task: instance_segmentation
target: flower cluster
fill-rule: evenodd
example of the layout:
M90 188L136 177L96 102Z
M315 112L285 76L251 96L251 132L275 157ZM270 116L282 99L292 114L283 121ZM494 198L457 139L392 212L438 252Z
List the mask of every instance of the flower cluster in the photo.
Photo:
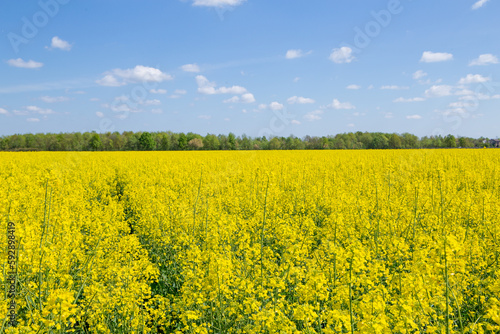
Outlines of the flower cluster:
M0 296L0 315L7 331L19 333L432 333L500 333L500 179L498 175L500 152L495 150L420 150L416 151L344 151L61 153L0 153L0 221L16 221L17 248L17 328L8 328L8 297ZM7 233L0 234L0 254L5 268L8 260ZM5 273L0 279L5 287L9 278Z

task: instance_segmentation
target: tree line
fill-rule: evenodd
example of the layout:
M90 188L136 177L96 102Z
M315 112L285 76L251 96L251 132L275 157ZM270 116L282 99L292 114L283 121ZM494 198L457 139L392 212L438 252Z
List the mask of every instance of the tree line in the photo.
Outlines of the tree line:
M18 134L0 137L0 151L149 151L156 150L160 151L201 150L281 150L326 149L405 149L428 148L479 148L491 146L487 137L476 138L461 137L457 138L452 135L442 136L418 137L408 133L388 133L352 132L328 136L307 136L300 138L294 136L265 138L265 136L260 137L236 136L232 133L215 135L209 133L205 137L195 133L151 132L136 132L126 131L121 133L117 132L98 133L94 132L77 133L43 134Z

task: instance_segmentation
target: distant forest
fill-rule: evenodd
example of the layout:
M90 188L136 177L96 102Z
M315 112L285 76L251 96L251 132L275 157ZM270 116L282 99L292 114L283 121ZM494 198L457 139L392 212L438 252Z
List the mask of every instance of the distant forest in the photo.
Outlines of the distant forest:
M195 133L151 132L111 132L100 134L93 132L83 133L39 134L19 134L0 137L0 151L140 151L218 150L291 150L314 149L404 149L427 148L480 148L493 146L494 142L486 138L472 138L462 137L456 138L452 135L444 136L418 137L409 133L397 134L360 132L339 134L332 136L307 136L303 138L298 138L293 136L268 138L264 137L235 136L232 132L227 135L208 134L204 136Z

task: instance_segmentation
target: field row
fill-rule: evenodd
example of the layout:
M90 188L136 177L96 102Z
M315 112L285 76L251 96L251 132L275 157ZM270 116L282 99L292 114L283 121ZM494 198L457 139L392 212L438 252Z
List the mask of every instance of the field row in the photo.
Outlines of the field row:
M365 151L82 153L0 153L0 218L5 230L9 221L16 224L17 254L17 329L8 324L8 233L0 234L0 253L4 270L0 278L5 292L0 298L0 320L6 333L434 333L495 333L500 331L500 203L500 151L491 150Z

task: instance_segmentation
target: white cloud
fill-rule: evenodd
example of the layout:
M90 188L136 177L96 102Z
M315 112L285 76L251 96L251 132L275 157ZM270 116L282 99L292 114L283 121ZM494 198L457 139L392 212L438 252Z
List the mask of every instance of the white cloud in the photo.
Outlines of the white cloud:
M125 111L138 112L142 112L142 110L140 110L134 109L136 105L154 106L162 104L161 103L161 101L157 99L146 100L142 99L131 101L130 96L125 95L121 95L114 98L115 101L123 104L119 105L116 102L111 108L111 110L116 111ZM102 106L107 108L110 106L106 104ZM116 110L112 109L115 108ZM132 108L129 107L134 107Z
M385 112L387 113L384 113L384 118L389 119L393 118L394 117L393 113L389 112Z
M457 101L459 102L454 102L449 104L449 108L469 108L473 106L473 104L472 103L468 103L463 101Z
M248 92L247 91L246 88L240 86L224 87L216 88L216 82L211 82L205 77L201 75L196 76L196 80L198 87L198 92L206 95L223 94L231 94L240 95Z
M265 104L260 104L258 107L259 110L263 110L267 109L268 106Z
M420 62L427 62L425 63L437 62L448 61L453 59L453 55L449 53L436 53L429 51L425 51L422 56Z
M500 94L494 95L493 96L481 93L477 93L471 92L471 94L469 95L465 95L460 97L459 100L466 101L489 100L494 99L500 99Z
M425 80L418 80L418 83L422 85L435 85L439 84L443 81L442 79L438 79L434 81L433 81L429 79Z
M463 90L456 91L455 94L456 95L474 95L474 92L468 89L461 89Z
M299 125L302 123L299 121L294 119L295 120L293 120L290 122L295 125Z
M387 86L383 86L379 89L386 90L405 90L410 88L407 86L388 85Z
M167 90L163 89L152 89L151 88L150 93L155 94L166 94L167 92Z
M199 76L196 76L196 80L198 87L198 92L203 94L210 95L217 94L217 92L215 88L216 87L216 83L215 82L211 82L205 77L201 75L197 75Z
M122 81L123 82L118 81L118 79L112 75L111 74L107 74L101 79L95 82L102 86L115 87L126 85L126 83Z
M338 110L340 110L344 109L346 110L355 109L357 108L350 103L348 102L341 103L338 99L334 99L332 103L333 104L328 105L328 107Z
M297 83L300 79L300 77L295 77L293 80L294 83Z
M115 99L113 100L121 102L126 102L130 100L130 97L125 95L120 95L122 96L115 97Z
M56 49L60 49L66 51L70 51L72 47L72 45L66 41L65 41L61 39L57 36L56 36L52 38L51 43L51 48Z
M453 87L448 85L435 85L425 91L425 96L430 98L435 97L442 97L451 95L451 90L452 92Z
M322 110L316 110L314 111L309 112L303 117L308 121L315 121L323 119L321 115L325 112Z
M111 107L111 110L115 112L128 112L126 111L133 113L140 113L145 112L145 110L133 107L134 108L132 108L125 104L121 104L121 105Z
M481 0L477 1L477 2L473 4L472 9L475 10L476 10L480 8L486 4L489 0Z
M438 109L434 110L434 112L442 115L462 115L467 113L467 110L463 108L454 108L450 109L442 110Z
M282 110L284 107L284 105L280 103L276 102L272 102L271 104L270 102L269 108L274 111Z
M410 98L405 98L401 97L396 99L392 102L399 103L417 102L420 102L425 101L425 98L420 97Z
M161 109L153 109L150 111L154 114L162 114L163 112L163 110Z
M36 106L27 106L26 109L27 110L31 112L32 112L44 115L50 114L54 114L55 113L54 111L50 109L46 109L40 108Z
M194 0L193 2L193 6L215 7L219 7L219 8L223 7L227 7L236 6L243 4L246 0Z
M108 109L109 109L114 112L139 112L141 111L135 108L131 108L127 102L129 98L125 96L115 97L115 101L120 102L122 103L115 103L109 104L107 103L101 104L101 107Z
M352 49L348 47L340 47L342 48L337 48L333 50L329 58L332 61L339 64L344 63L351 63L355 58L352 54Z
M346 125L348 126L346 127L352 127L350 128L355 127L355 124L354 123L350 123Z
M292 97L291 97L286 101L290 104L312 104L316 101L310 98L309 98L294 96Z
M104 113L100 112L97 112L95 113L97 117L102 118L104 117Z
M40 119L36 118L28 118L27 121L30 122L40 122Z
M165 73L158 69L141 65L137 65L134 69L115 69L111 71L106 73L102 79L96 81L99 85L106 86L122 86L131 83L155 82L157 83L174 79L171 75Z
M21 58L16 58L18 59L11 59L6 62L11 66L21 68L25 68L32 69L39 68L43 66L43 63L34 61L33 60L25 61Z
M495 55L491 54L482 54L477 58L473 60L469 63L469 66L478 66L494 64L498 64L499 62L498 58Z
M418 80L428 75L427 73L422 70L419 70L414 73L413 74L413 79Z
M128 82L138 83L145 82L162 82L166 80L172 80L173 78L171 75L164 73L160 70L155 68L139 65L134 68L122 70L123 69L117 69L113 70L113 73L120 78L121 78Z
M152 99L154 100L149 100L141 101L140 104L145 105L154 105L154 106L162 104L161 103L161 101L157 99Z
M442 113L445 115L464 115L468 113L468 110L464 108L451 108L453 109L449 109Z
M406 116L407 119L417 120L422 118L422 116L417 114L413 115Z
M218 92L221 94L243 94L247 92L246 88L239 86L234 86L230 87L221 87L217 89L217 93Z
M293 50L288 50L286 54L286 59L292 59L301 58L312 53L312 51L305 53L302 50L298 49L291 49Z
M361 89L361 86L354 84L350 84L352 85L348 85L346 88L346 89L355 90Z
M256 101L256 100L253 94L249 93L248 93L241 95L241 102L244 103L252 103Z
M223 103L238 103L240 100L239 96L234 96L234 97L224 100Z
M186 64L181 67L182 70L186 72L199 73L200 71L200 69L198 65L196 64Z
M468 74L465 78L461 78L459 82L459 84L464 84L479 83L483 83L491 80L491 78L484 77L478 74L474 75L472 74Z
M67 101L70 99L67 97L60 96L58 97L43 96L40 98L43 102L50 103L55 103Z
M0 108L0 114L4 114L4 115L8 114L8 111L2 108Z
M174 99L180 98L183 95L187 94L187 91L185 90L180 89L176 89L174 92L174 94L169 96L169 98Z
M13 110L12 112L16 115L28 115L29 113L28 111L24 110Z

